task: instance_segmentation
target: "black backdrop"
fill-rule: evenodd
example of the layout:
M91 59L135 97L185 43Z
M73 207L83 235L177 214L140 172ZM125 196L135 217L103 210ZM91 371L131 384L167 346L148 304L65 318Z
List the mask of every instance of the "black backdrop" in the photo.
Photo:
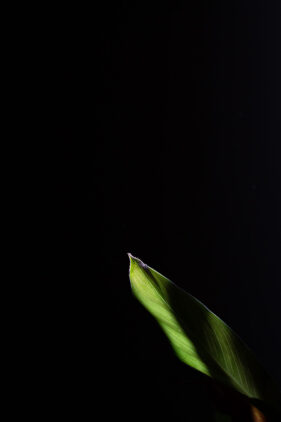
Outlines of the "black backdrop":
M51 309L46 322L47 342L53 374L50 398L62 404L62 412L71 420L107 420L111 411L118 418L143 416L148 420L173 417L177 420L211 420L212 403L200 377L177 360L158 326L130 294L127 251L140 258L197 297L235 329L254 351L270 373L281 383L280 307L281 175L280 114L281 108L280 5L278 1L235 1L163 2L159 5L142 2L102 2L92 10L66 9L55 13L46 36L47 58L46 62L51 99L49 113L56 125L49 137L48 150L53 157L45 179L55 175L54 186L46 188L44 235L48 239L43 270ZM96 415L102 401L102 416Z

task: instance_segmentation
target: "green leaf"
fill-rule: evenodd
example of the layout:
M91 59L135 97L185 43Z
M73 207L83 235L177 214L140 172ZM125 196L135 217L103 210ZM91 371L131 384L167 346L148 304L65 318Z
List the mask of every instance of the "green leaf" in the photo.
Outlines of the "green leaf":
M242 341L224 322L199 301L178 287L168 279L139 260L129 254L130 262L130 270L129 274L133 293L143 305L156 319L166 334L176 354L184 363L230 387L248 397L256 403L262 401L278 412L281 412L281 396L279 388L269 376L246 345Z

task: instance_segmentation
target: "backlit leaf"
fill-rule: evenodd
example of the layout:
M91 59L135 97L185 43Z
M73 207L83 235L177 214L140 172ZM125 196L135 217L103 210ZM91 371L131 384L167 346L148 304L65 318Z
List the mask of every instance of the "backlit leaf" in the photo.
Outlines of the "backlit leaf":
M130 279L133 293L150 313L154 316L166 334L176 354L184 363L234 389L255 402L261 401L274 408L276 412L281 412L281 398L280 391L249 349L234 332L231 328L199 301L178 287L168 279L139 260L129 254L130 262Z

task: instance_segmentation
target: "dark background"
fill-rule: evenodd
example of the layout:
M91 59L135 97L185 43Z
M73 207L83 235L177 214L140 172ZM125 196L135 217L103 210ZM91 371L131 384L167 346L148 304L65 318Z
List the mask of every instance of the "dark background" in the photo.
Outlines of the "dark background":
M47 244L43 269L50 309L46 322L47 346L53 373L50 401L59 401L68 420L107 420L113 411L114 418L174 419L180 421L212 420L212 402L200 376L178 361L156 323L132 296L129 284L127 251L162 273L202 301L232 327L250 346L271 375L281 384L280 304L281 204L280 135L281 87L280 28L281 6L279 1L231 1L163 2L159 5L142 2L104 2L90 10L63 9L53 14L45 38L47 77L45 81L50 101L47 116L54 123L46 150L53 156L45 178L55 180L51 187L45 188L43 236ZM102 409L102 415L97 417L97 409Z

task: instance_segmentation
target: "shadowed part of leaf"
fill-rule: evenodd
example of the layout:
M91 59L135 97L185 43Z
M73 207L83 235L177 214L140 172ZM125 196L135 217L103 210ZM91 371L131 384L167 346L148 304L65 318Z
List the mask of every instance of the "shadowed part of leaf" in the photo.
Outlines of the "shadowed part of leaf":
M218 422L232 422L232 420L231 416L217 412L215 415L215 421Z

